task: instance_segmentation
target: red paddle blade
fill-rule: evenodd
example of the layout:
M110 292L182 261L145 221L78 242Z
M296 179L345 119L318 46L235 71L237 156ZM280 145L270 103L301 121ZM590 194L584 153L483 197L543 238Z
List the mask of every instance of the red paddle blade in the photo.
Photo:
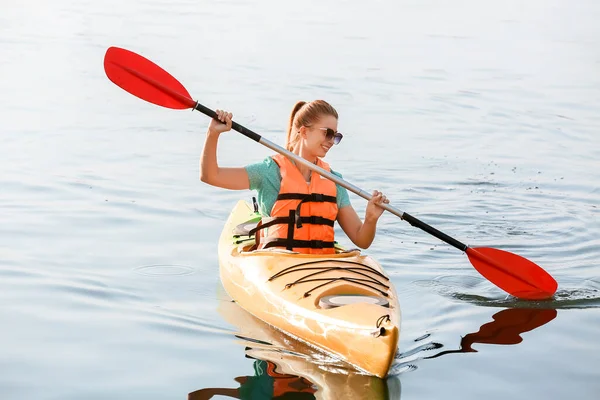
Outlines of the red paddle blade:
M492 248L481 247L479 248L467 248L466 252L473 266L486 278L497 286L515 297L531 300L537 300L546 299L552 297L556 291L558 284L549 274L536 264L518 255L505 251Z
M196 103L191 97L183 85L167 72L151 61L131 51L116 47L110 47L106 52L104 60L104 67L107 77L118 86L135 96L154 104L173 109L184 109L193 108Z

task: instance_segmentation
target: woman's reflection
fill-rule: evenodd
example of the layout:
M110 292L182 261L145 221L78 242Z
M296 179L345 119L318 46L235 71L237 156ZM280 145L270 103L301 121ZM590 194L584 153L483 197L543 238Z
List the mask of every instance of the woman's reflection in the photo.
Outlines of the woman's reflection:
M234 380L240 384L239 388L209 388L203 389L193 392L188 395L188 400L202 400L209 399L217 395L246 400L246 399L267 400L312 400L317 398L313 394L318 390L312 383L303 377L277 372L277 365L269 361L259 360L255 360L253 365L254 369L254 376L237 376Z
M233 378L239 387L225 388L205 388L189 393L188 400L203 400L218 396L241 399L306 400L312 399L343 400L400 400L400 383L398 377L391 377L385 380L372 376L358 373L350 367L330 359L306 345L287 336L249 314L232 301L220 301L219 313L230 323L238 328L239 332L236 336L244 341L246 358L253 359L253 375Z

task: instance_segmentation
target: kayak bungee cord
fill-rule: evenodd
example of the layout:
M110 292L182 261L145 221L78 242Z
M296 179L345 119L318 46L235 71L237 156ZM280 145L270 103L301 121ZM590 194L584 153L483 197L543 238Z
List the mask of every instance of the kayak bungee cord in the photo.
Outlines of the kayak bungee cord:
M284 269L278 273L273 275L269 280L272 280L278 277L289 273L294 272L294 268L300 267L302 266L320 263L328 262L332 262L348 264L358 265L363 267L367 269L371 272L378 275L384 279L389 280L386 276L381 273L374 268L363 263L351 261L344 260L328 259L324 259L322 260L314 261L299 263Z
M383 296L388 297L387 293L364 282L373 282L370 280L358 278L344 277L338 277L336 278L326 278L308 279L304 281L300 282L296 282L291 284L287 284L285 288L289 288L298 283L304 283L311 282L328 281L324 283L314 287L308 291L304 293L304 297L310 296L313 291L330 284L340 281L344 281L367 287L378 292ZM378 282L387 289L389 289L389 287ZM344 271L348 271L345 268Z
M388 291L389 286L364 272L373 273L389 282L389 278L367 265L358 262L330 259L324 259L322 260L314 261L297 264L289 267L270 277L268 281L272 281L284 275L295 272L304 271L318 271L307 275L303 276L295 281L284 285L288 289L299 284L311 282L318 282L327 281L324 283L316 286L304 293L304 297L310 296L313 291L340 280L358 284L356 285L364 286L376 291L385 297L389 296L385 291L370 285L371 284L377 285L382 287ZM332 271L339 271L350 272L365 277L365 279L349 277L313 278L312 277ZM360 267L342 267L338 266L332 267L305 267L305 265L328 262L333 262L339 263L357 265Z

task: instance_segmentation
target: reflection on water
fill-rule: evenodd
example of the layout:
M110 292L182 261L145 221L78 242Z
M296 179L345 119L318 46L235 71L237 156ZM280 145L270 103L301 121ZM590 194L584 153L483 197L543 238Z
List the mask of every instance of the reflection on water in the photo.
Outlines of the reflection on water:
M396 400L400 399L400 383L398 378L393 376L383 379L359 373L341 361L319 351L286 335L254 317L230 300L221 300L219 306L219 312L225 320L238 328L239 332L236 336L245 346L245 356L254 359L254 375L235 377L237 387L223 388L202 388L189 394L189 400L208 399L215 395L219 395L242 399L350 399Z
M433 359L447 354L479 352L471 346L477 343L499 345L516 345L523 341L521 334L532 331L541 327L557 317L557 309L527 308L508 308L500 311L492 316L492 321L482 325L477 332L468 333L462 336L458 350L445 350L430 356L413 358L412 356L443 348L443 344L435 342L426 342L396 356L396 360L390 373L396 374L417 368L415 362L421 359ZM431 337L427 334L415 339L415 342L420 342Z
M388 377L384 380L359 373L340 361L290 337L254 317L230 300L220 300L219 313L240 331L236 336L245 347L245 357L254 359L252 375L235 377L231 387L219 388L202 388L190 393L187 399L192 400L209 399L217 395L241 399L377 399L385 400L400 399L400 375L417 369L417 361L425 359L434 359L447 354L479 352L472 346L476 344L515 345L523 341L522 334L538 329L556 318L558 310L550 308L506 308L493 315L491 322L484 323L477 332L470 332L462 336L458 349L446 350L427 356L422 355L448 346L434 341L422 342L432 337L428 333L414 340L420 345L397 355Z
M493 321L482 325L478 331L474 333L467 333L461 340L459 350L446 350L429 357L424 357L429 359L452 353L477 352L472 346L474 343L505 345L515 345L521 343L523 339L520 335L538 328L553 320L557 315L557 310L553 309L535 309L514 308L510 309L505 309L493 315Z
M188 400L202 400L209 399L216 395L225 396L240 399L257 399L255 400L287 399L308 400L315 399L315 393L317 389L312 383L305 378L300 376L279 372L279 367L274 362L256 359L253 365L254 371L254 375L250 376L241 376L234 379L240 386L237 388L204 388L188 394Z

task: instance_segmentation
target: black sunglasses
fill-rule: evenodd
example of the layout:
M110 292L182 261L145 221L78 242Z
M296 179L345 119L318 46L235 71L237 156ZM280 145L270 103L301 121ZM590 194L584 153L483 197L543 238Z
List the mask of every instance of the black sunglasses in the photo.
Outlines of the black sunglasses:
M323 127L321 128L317 128L324 131L326 131L326 140L330 140L333 139L335 145L339 144L343 137L343 134L337 132L330 128Z

